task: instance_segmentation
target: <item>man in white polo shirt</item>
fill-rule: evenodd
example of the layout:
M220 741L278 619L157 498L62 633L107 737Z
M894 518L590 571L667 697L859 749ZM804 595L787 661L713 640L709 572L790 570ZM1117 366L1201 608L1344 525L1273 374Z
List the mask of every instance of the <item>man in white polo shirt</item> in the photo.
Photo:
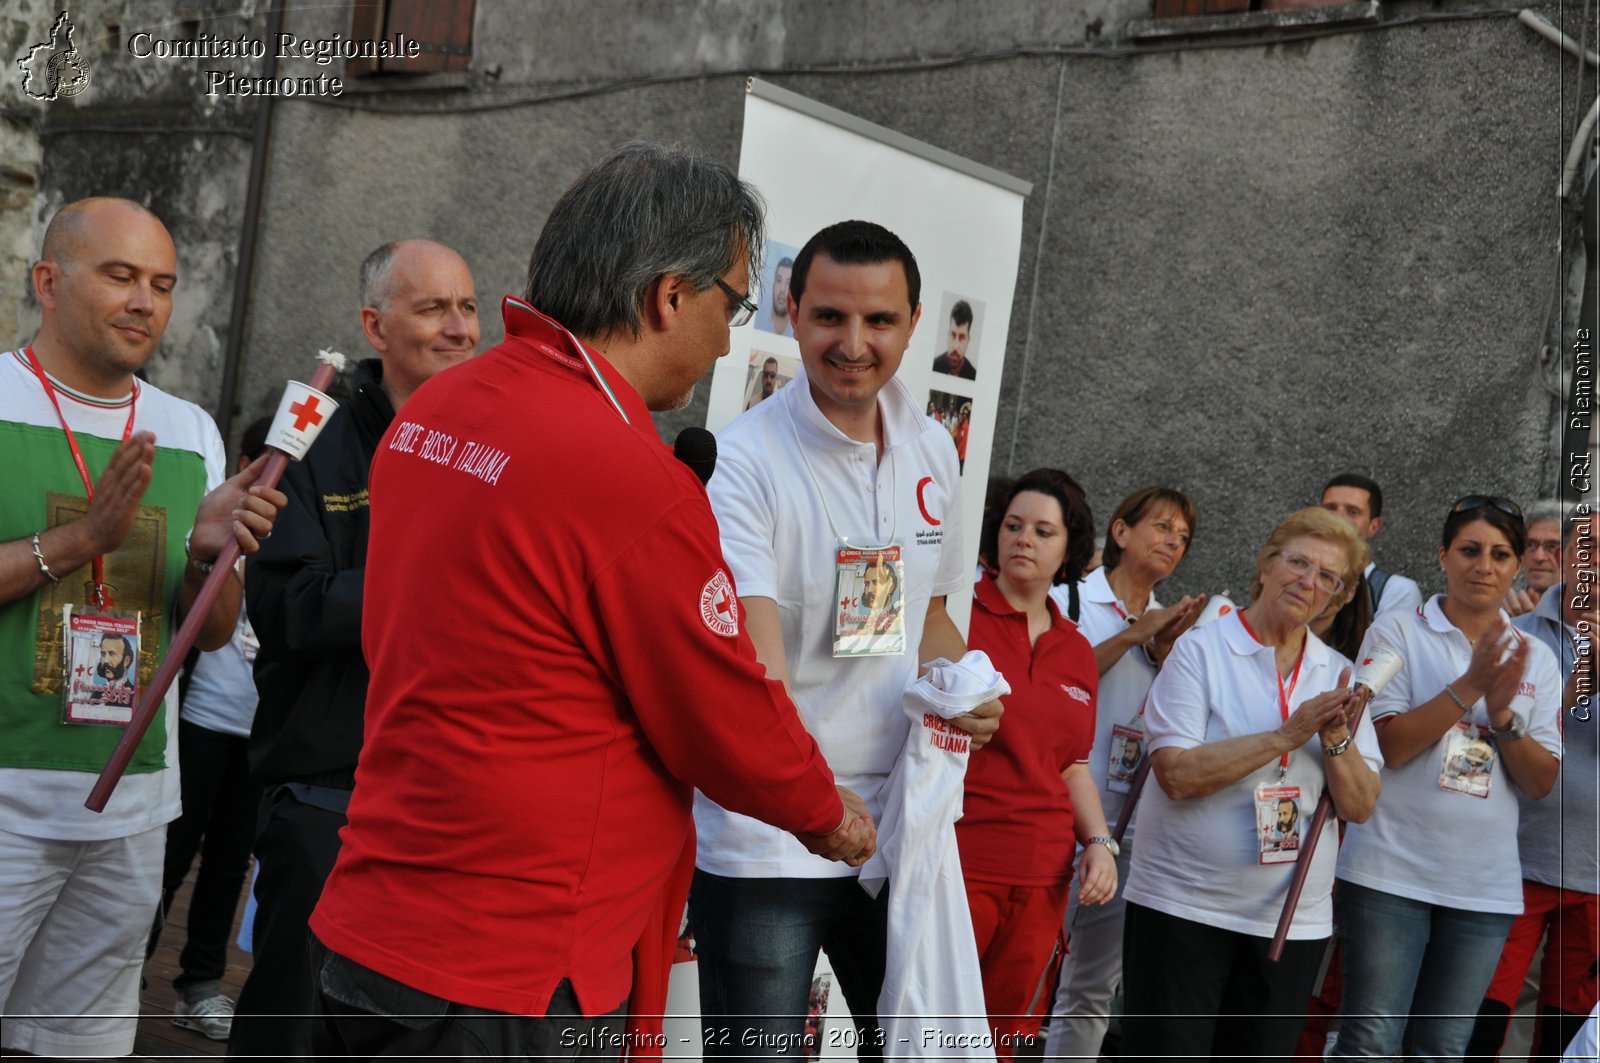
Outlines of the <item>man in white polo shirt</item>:
M821 230L795 256L787 303L803 365L793 384L737 419L720 437L718 469L708 488L752 640L769 676L786 684L841 785L860 795L876 818L882 811L879 792L907 738L900 697L923 661L963 656L965 642L945 611L944 596L970 587L970 571L963 565L958 460L949 434L927 416L907 385L895 377L919 315L920 276L912 253L898 237L873 222L846 221ZM876 1057L883 1049L875 1015L885 964L887 890L874 900L858 887L855 869L818 860L777 830L727 811L696 794L698 857L690 911L697 942L706 1055L796 1055L819 949L826 949L858 1026L857 1054ZM863 599L887 566L894 573L899 612L891 624L863 624ZM1000 705L993 701L955 722L981 746L999 726Z

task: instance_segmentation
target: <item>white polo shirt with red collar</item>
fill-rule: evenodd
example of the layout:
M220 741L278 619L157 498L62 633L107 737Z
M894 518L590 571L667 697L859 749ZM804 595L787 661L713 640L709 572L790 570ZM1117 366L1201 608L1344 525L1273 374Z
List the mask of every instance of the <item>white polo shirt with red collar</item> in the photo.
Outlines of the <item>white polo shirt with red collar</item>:
M778 606L792 693L808 730L815 736L839 782L861 796L876 818L881 810L877 796L905 742L908 725L901 708L902 694L917 675L917 655L930 598L970 592L963 560L958 458L949 434L925 414L903 381L893 378L878 395L885 448L880 462L874 444L848 438L819 411L802 367L791 384L735 420L719 434L719 463L707 489L720 526L722 547L741 597L771 597ZM900 589L907 650L899 655L834 659L835 563L839 535L857 542L899 542L906 571ZM696 794L697 867L724 877L838 877L857 874L855 869L811 855L792 836L720 806L707 795Z
M1291 863L1260 865L1254 796L1257 785L1280 785L1280 758L1274 758L1233 783L1205 797L1174 801L1152 777L1143 791L1139 806L1140 831L1125 892L1127 900L1177 917L1244 934L1272 937L1295 866ZM1150 690L1146 715L1150 753L1166 748L1183 749L1277 729L1284 721L1275 651L1257 640L1236 610L1179 638ZM1332 932L1331 890L1338 847L1337 823L1328 817L1287 937L1294 940L1325 938ZM1288 711L1335 687L1348 660L1307 631L1299 675L1288 695ZM1290 755L1282 785L1299 786L1301 823L1308 824L1326 782L1320 738L1315 734ZM1382 767L1382 757L1370 719L1364 715L1347 756L1362 756L1375 771Z

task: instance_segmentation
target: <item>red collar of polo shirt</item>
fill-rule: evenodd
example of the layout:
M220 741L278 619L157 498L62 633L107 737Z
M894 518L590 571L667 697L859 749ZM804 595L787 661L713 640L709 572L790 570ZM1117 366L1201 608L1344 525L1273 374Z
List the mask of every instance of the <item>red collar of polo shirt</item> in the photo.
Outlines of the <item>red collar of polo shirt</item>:
M1019 616L1026 619L1025 614L1014 608L999 588L994 576L987 574L975 584L974 601L989 613L998 617ZM1053 599L1047 596L1046 602L1051 621L1052 628L1066 620L1061 614L1057 605Z
M544 314L522 299L508 294L502 300L503 323L507 337L514 337L563 365L585 374L625 423L636 426L643 425L653 426L648 409L643 400L622 375L600 353L581 341L556 320Z

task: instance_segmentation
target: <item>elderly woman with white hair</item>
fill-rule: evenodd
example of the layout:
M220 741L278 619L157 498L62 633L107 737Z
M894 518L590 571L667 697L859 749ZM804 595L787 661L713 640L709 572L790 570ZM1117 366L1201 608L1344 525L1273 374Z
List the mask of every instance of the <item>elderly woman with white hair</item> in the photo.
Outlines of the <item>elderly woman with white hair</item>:
M1348 521L1324 509L1298 510L1277 526L1258 555L1252 603L1179 638L1151 689L1146 717L1151 767L1157 786L1145 786L1138 810L1140 835L1126 889L1123 1057L1287 1058L1292 1055L1332 924L1331 890L1337 846L1336 825L1326 822L1278 964L1266 957L1295 869L1311 841L1300 836L1325 789L1339 817L1358 822L1370 816L1380 791L1378 741L1368 720L1353 720L1358 702L1348 685L1351 662L1319 640L1308 625L1363 572L1367 550Z

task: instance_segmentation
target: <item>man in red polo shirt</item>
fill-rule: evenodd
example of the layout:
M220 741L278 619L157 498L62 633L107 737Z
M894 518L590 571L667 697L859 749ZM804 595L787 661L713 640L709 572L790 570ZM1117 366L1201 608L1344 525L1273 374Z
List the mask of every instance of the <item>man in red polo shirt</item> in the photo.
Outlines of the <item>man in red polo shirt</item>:
M835 781L779 683L768 681L747 636L702 484L660 441L649 412L681 407L728 343L730 325L750 320L751 249L764 246L760 200L728 169L677 150L636 143L614 153L571 187L554 209L533 252L526 300L504 300L506 341L477 359L445 371L416 391L373 459L363 647L371 668L365 738L341 854L311 923L325 1012L318 1055L616 1056L633 977L633 948L685 879L691 790L792 832L813 852L859 865L873 852L875 833L862 803Z

